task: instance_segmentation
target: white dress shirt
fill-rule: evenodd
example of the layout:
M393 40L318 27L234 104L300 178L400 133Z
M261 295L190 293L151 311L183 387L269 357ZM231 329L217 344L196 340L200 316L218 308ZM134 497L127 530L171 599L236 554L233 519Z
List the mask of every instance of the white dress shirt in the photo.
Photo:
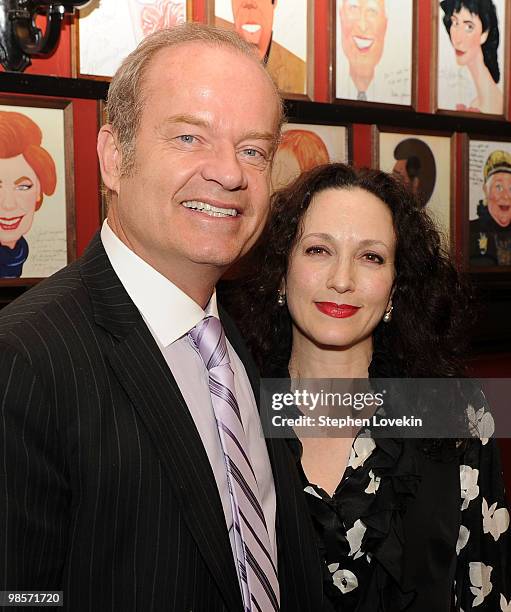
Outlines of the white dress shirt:
M187 333L207 315L218 316L216 293L212 295L205 311L191 298L137 255L116 236L105 219L101 232L101 239L112 267L149 328L177 383L192 417L209 459L219 492L224 513L234 558L236 560L231 504L227 481L225 462L212 405L208 382L208 372L202 359L191 345ZM272 472L255 400L245 368L232 346L227 339L227 347L234 374L235 390L248 443L247 452L256 476L263 510L268 528L275 564L277 559L275 525L276 500Z

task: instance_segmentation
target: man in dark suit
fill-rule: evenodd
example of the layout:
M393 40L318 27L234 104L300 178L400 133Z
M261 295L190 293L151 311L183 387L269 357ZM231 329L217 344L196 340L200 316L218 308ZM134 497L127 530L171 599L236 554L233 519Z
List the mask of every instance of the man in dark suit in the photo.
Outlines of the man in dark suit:
M0 577L2 590L54 589L64 591L64 609L72 611L228 611L259 608L241 592L247 582L237 548L239 526L233 518L236 508L208 383L208 367L188 337L205 317L220 317L226 334L237 403L247 438L242 452L253 469L268 547L266 556L277 565L281 610L310 611L322 608L321 569L313 534L293 461L283 440L263 440L257 410L257 374L234 326L216 303L215 284L226 269L256 242L267 215L271 162L281 123L281 102L271 80L247 44L231 33L191 24L149 36L124 62L110 85L107 123L97 138L102 177L110 195L109 217L82 257L23 296L0 313Z

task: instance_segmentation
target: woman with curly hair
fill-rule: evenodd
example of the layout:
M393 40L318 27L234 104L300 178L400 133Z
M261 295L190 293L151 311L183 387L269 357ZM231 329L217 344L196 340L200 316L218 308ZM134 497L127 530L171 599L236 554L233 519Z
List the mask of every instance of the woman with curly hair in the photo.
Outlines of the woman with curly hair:
M477 95L468 108L459 105L456 109L495 114L502 114L504 110L504 100L503 93L497 85L500 80L500 71L498 63L499 29L496 7L492 0L441 0L440 5L444 13L443 22L448 33L455 52L457 64L468 68L475 86Z
M245 284L238 306L239 321L264 377L368 379L407 377L462 377L463 333L468 316L468 293L445 252L434 224L409 191L392 176L375 170L355 170L340 163L313 168L274 196L269 224L258 252L260 265L255 277ZM381 438L358 434L351 437L302 437L289 440L314 524L323 565L326 610L368 612L448 612L476 607L482 611L508 610L511 593L511 535L495 440L435 440Z

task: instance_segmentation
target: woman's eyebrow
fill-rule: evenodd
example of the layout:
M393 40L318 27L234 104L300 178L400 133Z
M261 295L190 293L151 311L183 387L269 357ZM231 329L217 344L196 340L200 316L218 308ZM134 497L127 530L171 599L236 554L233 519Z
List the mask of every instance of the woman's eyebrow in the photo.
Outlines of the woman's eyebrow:
M374 239L365 239L359 242L360 246L365 247L369 246L373 246L380 245L389 248L387 244L383 241Z
M17 180L13 183L16 185L18 185L22 183L22 182L29 181L31 184L32 182L32 181L29 177L25 176L23 176L16 179Z
M319 232L317 233L313 232L315 233L310 233L303 236L301 240L312 237L317 238L324 240L332 241L333 239L332 235L331 234Z

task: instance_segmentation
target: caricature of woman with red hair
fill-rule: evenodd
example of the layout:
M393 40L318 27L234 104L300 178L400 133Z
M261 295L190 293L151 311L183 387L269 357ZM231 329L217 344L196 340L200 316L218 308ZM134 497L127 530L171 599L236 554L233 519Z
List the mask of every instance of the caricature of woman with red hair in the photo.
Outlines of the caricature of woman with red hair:
M284 132L275 156L272 178L272 183L274 188L280 188L285 186L300 174L317 166L330 162L328 150L324 142L319 135L309 130L299 129L291 129Z
M16 278L21 276L23 265L28 258L29 250L27 242L24 237L31 228L35 212L42 206L43 194L52 196L56 187L56 170L54 160L48 152L40 146L42 141L42 132L35 122L25 115L15 112L0 111L0 278Z

